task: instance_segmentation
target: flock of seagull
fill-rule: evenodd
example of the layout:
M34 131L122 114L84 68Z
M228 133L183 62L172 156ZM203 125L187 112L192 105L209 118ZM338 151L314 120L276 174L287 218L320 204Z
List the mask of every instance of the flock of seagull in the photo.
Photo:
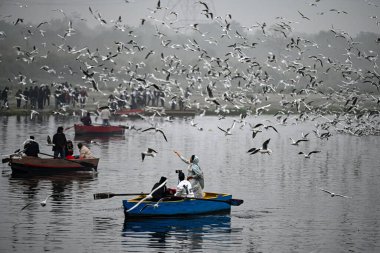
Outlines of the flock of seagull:
M297 124L308 120L315 122L314 132L316 137L327 140L335 133L349 134L357 136L372 135L380 135L379 111L380 103L380 76L378 66L379 38L375 42L377 47L372 50L361 49L361 42L355 41L346 31L332 27L328 32L332 37L333 43L344 45L343 52L339 59L317 52L320 48L317 42L296 33L294 23L311 21L302 11L294 10L300 15L301 21L291 21L283 17L277 17L278 22L270 26L264 22L257 22L250 26L239 26L233 19L232 15L217 16L206 1L194 1L201 14L219 30L208 31L205 24L195 23L188 25L179 25L181 18L177 12L164 6L159 0L150 11L151 15L142 18L139 28L130 27L123 22L122 16L112 20L106 19L99 10L88 7L91 16L102 26L111 27L115 33L125 34L125 41L114 41L112 45L106 45L106 55L97 47L94 51L89 47L78 48L71 39L80 34L75 20L68 17L63 10L54 10L68 20L68 25L63 34L58 34L60 43L45 41L42 48L15 45L17 61L26 64L41 64L40 70L49 74L54 81L54 86L59 86L59 80L68 76L78 76L85 83L84 88L101 97L113 94L117 100L121 100L121 90L141 88L145 90L156 90L165 93L163 100L182 100L186 109L197 109L202 112L200 116L210 112L217 114L220 120L224 120L232 112L243 112L238 120L234 120L229 128L216 127L228 138L239 124L241 129L248 123L254 139L261 131L268 130L279 131L273 125ZM56 70L42 63L42 59L48 59L52 52L40 56L39 52L46 48L57 53L74 59L80 67L65 65L63 70ZM165 131L154 123L154 116L164 116L166 111L152 107L153 116L149 117L140 115L141 119L149 121L152 126L143 130L134 126L129 127L130 130L159 133L167 143ZM49 31L41 28L50 26L48 21L42 21L38 26L26 25L23 32L24 40L29 40L34 36L46 37ZM283 42L284 47L280 53L268 52L267 56L262 60L255 56L259 47L272 43L274 39ZM160 42L160 51L139 40L140 33L148 23L156 29L151 37ZM252 126L248 119L262 114L274 112L272 125L256 124ZM246 153L253 155L258 153L271 155L272 151L269 147L270 138L259 147L250 148ZM20 72L8 80L27 86L28 77ZM291 139L290 145L296 146L308 141L307 134L298 139ZM154 157L158 152L150 148L141 153L143 162L146 156ZM330 9L333 15L350 15L345 10ZM297 152L307 158L322 151L315 150L307 152ZM339 77L339 83L329 84L327 80L330 75ZM25 18L18 18L12 23L15 27L23 24ZM192 119L190 125L200 131L204 130ZM6 43L7 34L0 30L0 39ZM30 113L31 120L40 113L34 108ZM61 105L61 115L67 115L65 105ZM185 41L176 41L176 37L186 38L191 37ZM318 1L314 0L311 6L318 8ZM34 77L29 77L30 83L35 84ZM322 189L333 196L342 196ZM151 61L159 64L153 67L149 65ZM186 59L189 55L195 60L191 62ZM375 21L379 24L378 17L370 17ZM166 121L171 123L173 119L168 117ZM367 93L364 88L373 89ZM113 92L106 91L114 88Z

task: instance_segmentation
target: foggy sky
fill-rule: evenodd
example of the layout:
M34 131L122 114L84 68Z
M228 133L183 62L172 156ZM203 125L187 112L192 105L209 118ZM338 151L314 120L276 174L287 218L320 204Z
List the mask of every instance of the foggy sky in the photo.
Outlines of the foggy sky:
M205 0L214 16L219 16L223 18L228 14L232 14L232 19L244 26L250 26L265 22L269 26L279 21L278 16L291 21L295 32L317 33L321 30L327 30L331 28L343 30L353 36L360 32L369 32L380 33L379 17L375 18L369 18L380 13L380 0L276 0L213 0L215 1ZM139 24L142 18L153 17L157 19L165 19L165 15L173 11L178 13L178 23L182 25L188 25L192 23L210 22L202 13L202 5L196 4L196 0L161 0L161 7L167 7L158 14L150 12L157 5L157 0L29 0L0 0L0 19L13 23L19 18L24 18L24 24L30 22L35 24L55 18L60 19L67 15L71 18L75 16L72 22L85 22L92 28L100 23L90 14L89 7L108 21L115 20L121 15L124 24L135 26ZM348 12L348 14L338 13L329 9ZM298 11L310 19L302 18Z

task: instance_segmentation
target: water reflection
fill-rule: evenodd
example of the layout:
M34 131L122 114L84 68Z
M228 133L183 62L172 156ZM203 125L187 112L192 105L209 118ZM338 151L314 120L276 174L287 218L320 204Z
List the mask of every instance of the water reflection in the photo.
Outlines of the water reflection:
M167 248L174 249L180 247L183 245L192 249L201 249L204 244L205 237L209 234L218 234L217 238L211 236L206 239L209 240L219 240L223 237L222 234L231 232L231 218L229 214L221 214L217 215L198 216L190 217L166 218L135 219L131 220L125 218L122 236L127 239L122 243L129 246L133 246L133 240L128 240L132 238L146 238L148 242L147 244L149 248ZM187 242L183 244L180 242Z

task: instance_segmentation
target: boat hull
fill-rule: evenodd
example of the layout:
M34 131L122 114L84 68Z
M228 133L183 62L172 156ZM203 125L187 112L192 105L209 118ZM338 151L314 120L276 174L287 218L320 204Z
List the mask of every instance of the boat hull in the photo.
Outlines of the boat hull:
M94 125L90 126L80 125L75 124L74 127L75 135L123 135L125 132L125 127L121 126L112 126Z
M24 157L14 157L10 159L9 164L12 170L12 174L58 174L67 173L92 171L97 171L98 164L99 160L98 158L90 159L82 159L68 160L64 159L44 158L26 156Z
M226 213L230 212L231 208L230 204L222 201L227 201L233 197L229 194L209 193L205 193L205 200L189 199L184 199L164 201L158 203L158 207L153 206L158 202L152 201L144 201L135 208L133 210L127 211L137 204L142 197L130 200L123 200L124 213L126 217L166 217L183 216L196 215L216 213Z

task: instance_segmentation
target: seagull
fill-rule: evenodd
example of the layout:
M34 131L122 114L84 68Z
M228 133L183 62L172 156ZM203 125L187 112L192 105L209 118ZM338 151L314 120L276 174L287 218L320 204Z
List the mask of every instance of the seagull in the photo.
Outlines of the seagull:
M339 196L340 197L347 198L351 198L351 197L335 193L329 191L321 188L318 188L321 190L325 192L330 194L331 197Z
M158 152L151 148L148 148L147 151L141 153L142 159L143 162L144 160L145 156L150 156L155 157L155 156Z
M219 129L224 132L226 136L228 135L232 135L232 133L231 132L235 125L235 121L234 121L231 127L226 129L226 130L223 129L218 126L218 130Z
M48 198L55 196L63 196L59 194L52 194L48 196L44 199L44 200L40 202L40 205L43 207L45 207L47 203ZM34 204L36 204L36 202L33 202L29 203L23 207L20 211L21 211Z
M35 114L39 114L40 113L34 110L31 110L30 118L33 119L33 117Z
M153 130L155 130L155 132L160 132L163 136L166 142L167 142L167 139L164 132L160 129L155 127L152 127L142 130L142 132Z
M298 145L298 143L308 141L307 139L300 139L296 141L292 138L289 139L292 141L291 145Z
M267 148L269 147L268 146L270 139L267 140L263 143L261 148L252 148L247 151L247 153L250 153L250 155L254 154L258 152L259 152L263 154L267 153L269 156L272 152L272 150Z
M312 151L307 154L303 153L304 152L300 152L297 154L303 154L305 158L310 158L310 155L314 153L319 153L322 151Z

